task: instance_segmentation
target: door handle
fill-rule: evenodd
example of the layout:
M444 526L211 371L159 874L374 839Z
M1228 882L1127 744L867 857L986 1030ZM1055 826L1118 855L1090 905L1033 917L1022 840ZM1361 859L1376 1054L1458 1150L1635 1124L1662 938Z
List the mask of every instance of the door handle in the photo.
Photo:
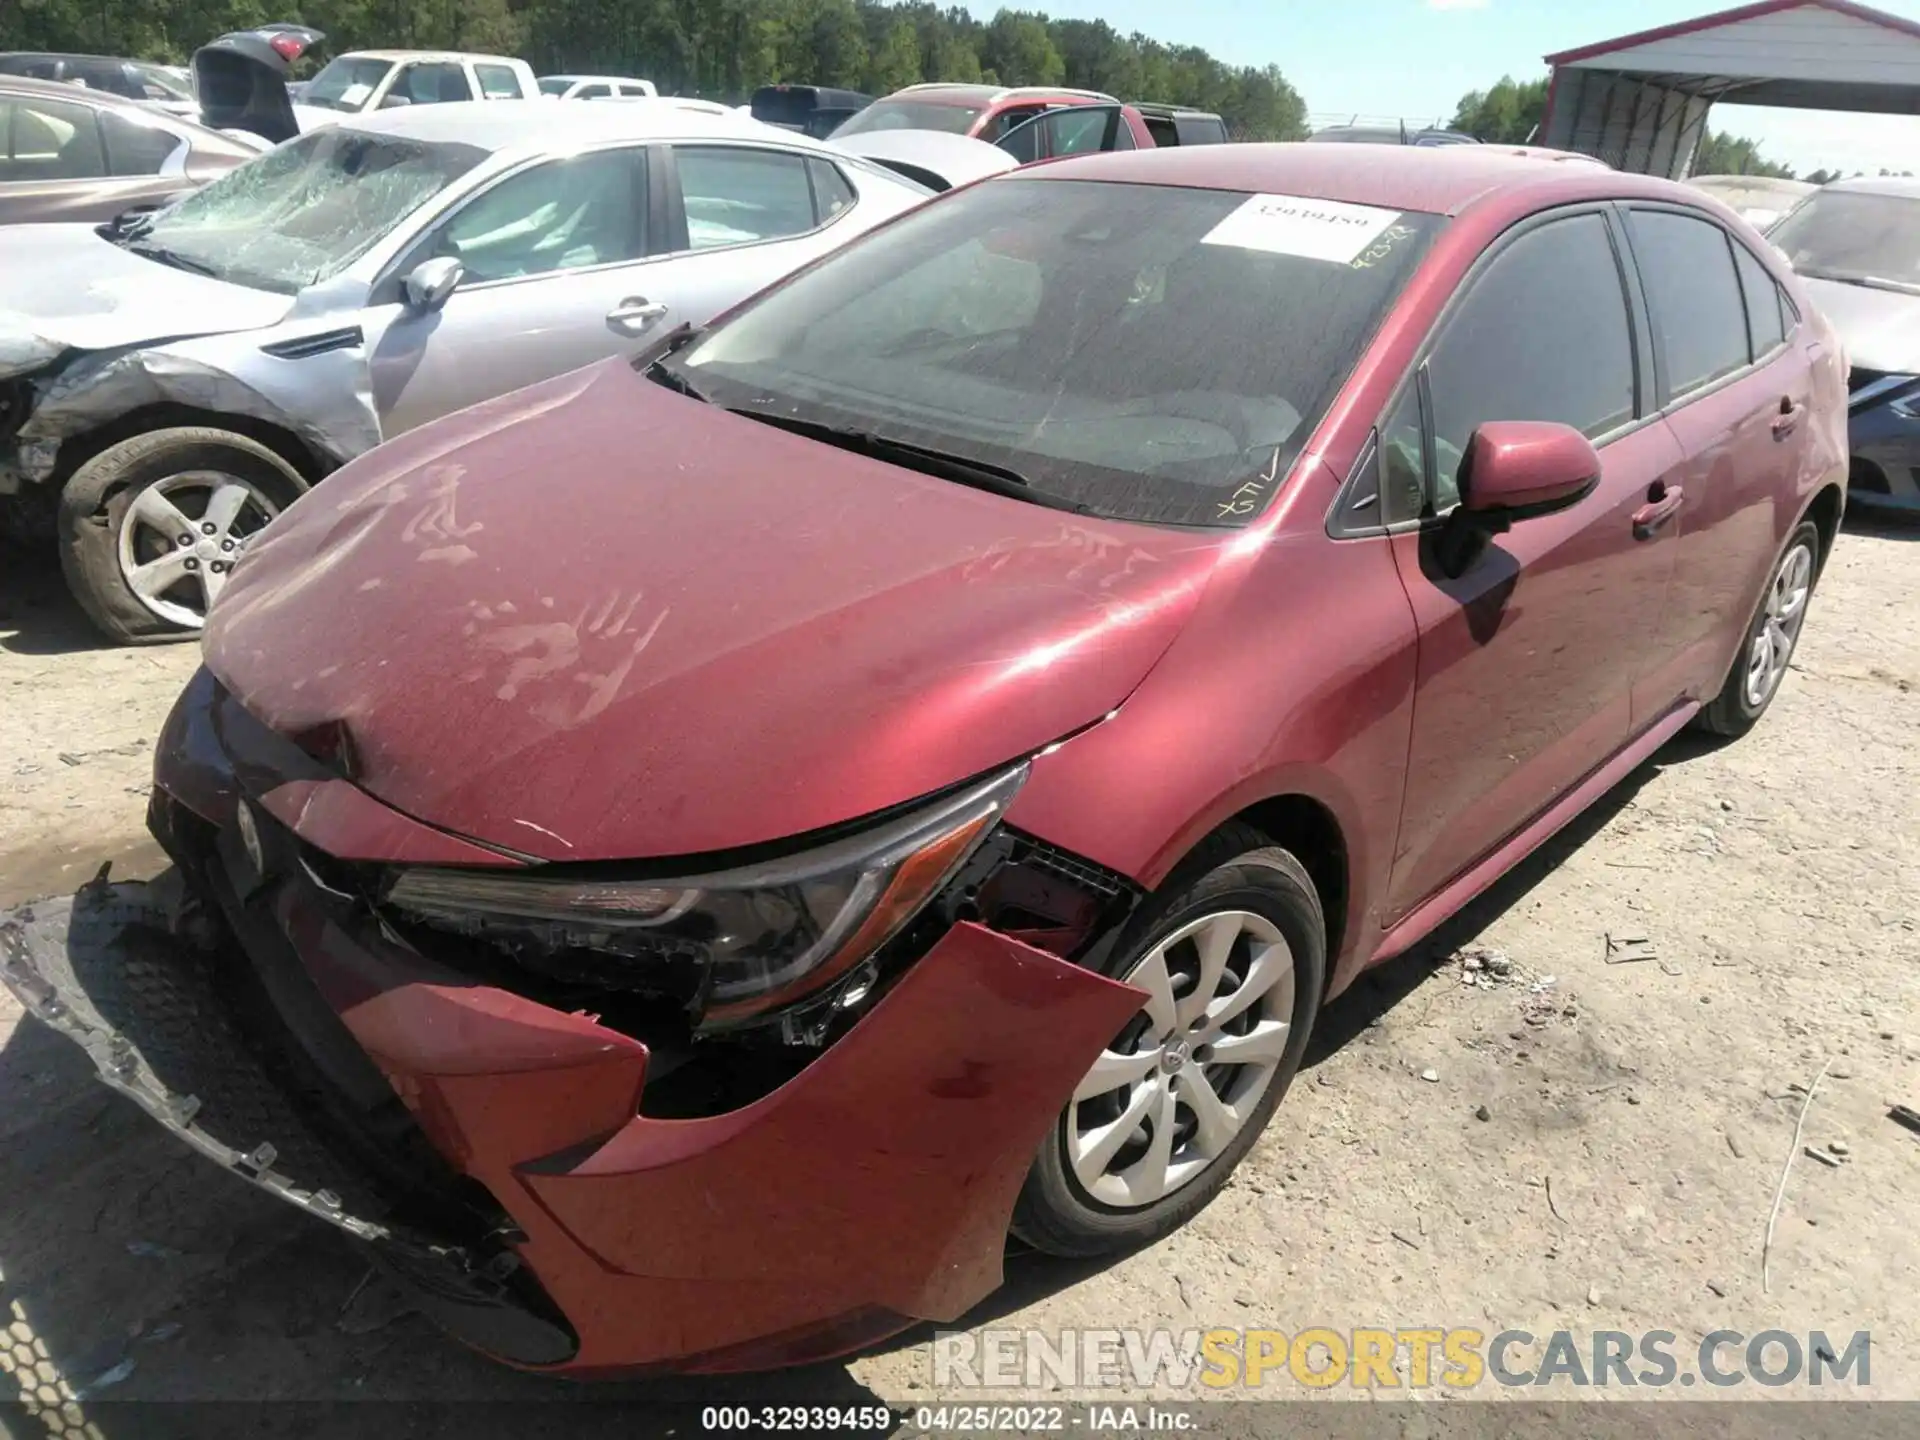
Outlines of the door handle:
M1772 422L1771 427L1774 438L1785 439L1793 433L1805 411L1805 406L1795 403L1790 399L1782 398L1779 413Z
M616 331L631 335L637 335L667 313L669 307L664 303L650 302L643 297L629 297L619 302L606 316L607 325Z
M1633 513L1632 522L1635 539L1649 539L1678 513L1684 501L1684 490L1678 486L1657 486L1658 495Z

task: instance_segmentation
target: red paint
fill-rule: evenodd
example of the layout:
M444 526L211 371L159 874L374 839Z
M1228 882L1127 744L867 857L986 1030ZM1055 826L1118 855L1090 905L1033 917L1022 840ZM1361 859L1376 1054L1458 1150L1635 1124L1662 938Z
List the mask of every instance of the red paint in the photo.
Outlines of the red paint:
M842 452L672 394L616 361L506 397L505 415L538 413L542 423L488 424L500 402L424 427L346 467L291 512L240 566L204 641L208 665L261 721L285 735L344 721L364 790L424 823L548 861L695 854L773 841L856 818L993 768L1049 743L1120 703L1176 635L1210 567L1214 536L1080 518L1007 500Z
M1920 24L1850 0L1761 0L1755 3L1722 11L1553 54L1543 57L1550 66L1566 65L1660 41L1714 29L1739 22L1794 9L1815 8L1861 20L1907 36L1920 37Z
M1036 1146L1087 1065L1140 1003L1141 993L975 927L953 929L852 1032L792 1082L748 1108L705 1120L635 1118L647 1052L634 1041L495 989L410 981L404 957L367 957L362 963L391 966L391 986L342 1016L450 1160L491 1189L530 1237L521 1255L581 1330L582 1350L566 1369L593 1372L703 1354L876 1307L910 1319L954 1320L998 1285L1007 1218ZM550 1159L590 1142L584 1159Z
M1572 501L1596 481L1601 473L1601 462L1590 441L1569 427L1540 422L1510 421L1485 424L1474 435L1465 464L1471 482L1461 500L1468 509L1477 512L1513 510Z

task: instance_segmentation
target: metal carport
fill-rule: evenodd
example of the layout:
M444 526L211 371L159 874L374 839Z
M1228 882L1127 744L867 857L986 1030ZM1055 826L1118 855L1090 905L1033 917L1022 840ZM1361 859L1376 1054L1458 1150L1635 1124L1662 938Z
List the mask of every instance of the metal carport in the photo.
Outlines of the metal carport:
M1920 24L1845 0L1762 0L1756 3L1546 57L1552 69L1546 108L1536 143L1595 156L1618 169L1684 179L1689 173L1714 102L1891 114L1920 114Z

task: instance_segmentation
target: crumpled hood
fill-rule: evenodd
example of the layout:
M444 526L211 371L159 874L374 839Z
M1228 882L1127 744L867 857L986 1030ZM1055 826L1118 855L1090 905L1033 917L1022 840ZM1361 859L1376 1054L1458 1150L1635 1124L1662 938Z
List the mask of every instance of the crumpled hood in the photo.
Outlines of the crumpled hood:
M0 378L36 368L68 350L110 350L184 337L268 326L285 317L294 299L188 273L139 256L101 238L86 224L44 224L0 227Z
M865 459L674 395L614 360L516 392L410 432L344 468L287 511L256 543L214 612L203 641L208 666L251 713L284 734L345 723L357 782L398 810L445 829L552 860L691 855L780 840L905 803L1038 749L1118 706L1165 651L1200 596L1220 537L1077 517Z
M1853 365L1889 373L1920 374L1920 297L1859 285L1802 276L1802 281L1816 306L1828 318L1840 338Z

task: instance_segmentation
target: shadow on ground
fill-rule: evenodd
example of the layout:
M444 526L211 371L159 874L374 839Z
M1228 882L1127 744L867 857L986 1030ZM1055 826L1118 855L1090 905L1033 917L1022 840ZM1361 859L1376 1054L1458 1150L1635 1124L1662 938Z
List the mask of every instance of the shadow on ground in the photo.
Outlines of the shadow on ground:
M369 1270L349 1243L195 1157L92 1079L90 1065L75 1047L28 1018L7 1034L0 1021L0 1308L0 1360L12 1358L12 1374L0 1374L0 1432L19 1440L62 1431L5 1410L12 1393L63 1379L102 1440L191 1434L197 1440L256 1433L359 1434L375 1426L394 1437L458 1433L463 1439L613 1433L635 1440L696 1429L701 1405L875 1405L878 1399L837 1363L756 1376L575 1385L506 1370L447 1341ZM1657 772L1705 752L1699 741L1677 740L1407 958L1364 977L1324 1015L1305 1064L1317 1066L1427 979L1440 962L1527 894L1599 829ZM961 1322L984 1325L1099 1273L1106 1265L1017 1254L1009 1258L1006 1285ZM893 1351L931 1337L929 1325L878 1348Z
M0 536L0 648L22 655L60 655L104 648L109 644L92 626L68 592L52 546L32 546Z

